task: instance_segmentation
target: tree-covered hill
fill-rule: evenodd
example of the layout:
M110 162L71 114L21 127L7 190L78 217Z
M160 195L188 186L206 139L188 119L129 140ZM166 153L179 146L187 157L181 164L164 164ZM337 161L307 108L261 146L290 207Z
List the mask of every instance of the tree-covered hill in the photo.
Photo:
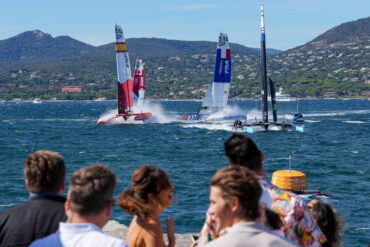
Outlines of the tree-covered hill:
M327 45L334 46L340 46L346 44L359 42L370 39L370 17L364 18L355 21L344 23L340 25L329 30L316 38L309 43L310 45L322 47Z
M8 39L0 41L0 61L28 61L55 58L59 59L74 56L79 56L94 49L94 47L66 36L61 36L54 38L50 35L37 30L32 31L28 31Z
M0 99L41 97L45 99L54 97L64 99L93 99L99 97L116 98L116 71L114 43L96 47L83 43L66 36L54 38L39 31L24 33L12 38L0 41ZM280 86L284 87L284 91L295 96L306 97L370 97L370 44L369 17L352 22L345 23L330 30L304 45L282 52L272 49L268 50L268 75ZM154 99L164 98L175 99L199 99L203 97L208 83L212 82L213 76L216 42L200 41L183 41L152 38L132 38L127 40L132 69L136 58L142 59L145 64L146 86L146 97ZM259 97L260 92L259 79L259 50L231 43L232 65L232 81L230 93L231 98ZM84 86L82 94L61 94L61 87L67 85ZM27 50L24 46L24 38L29 38ZM9 40L14 41L10 45Z

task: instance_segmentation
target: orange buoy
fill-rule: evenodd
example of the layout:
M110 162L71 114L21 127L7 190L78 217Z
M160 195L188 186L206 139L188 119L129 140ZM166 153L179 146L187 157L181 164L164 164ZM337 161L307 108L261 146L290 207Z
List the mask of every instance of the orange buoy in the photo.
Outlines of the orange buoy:
M305 174L301 172L293 170L280 170L274 172L272 178L271 183L276 186L282 189L287 190L294 191L306 189L308 187L307 183L307 179Z

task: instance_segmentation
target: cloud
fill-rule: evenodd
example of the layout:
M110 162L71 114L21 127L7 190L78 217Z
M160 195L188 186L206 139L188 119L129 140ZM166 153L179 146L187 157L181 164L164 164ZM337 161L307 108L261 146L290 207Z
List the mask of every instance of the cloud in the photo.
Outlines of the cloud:
M193 4L191 5L170 6L166 8L170 10L188 11L196 10L207 9L213 8L216 6L213 4Z

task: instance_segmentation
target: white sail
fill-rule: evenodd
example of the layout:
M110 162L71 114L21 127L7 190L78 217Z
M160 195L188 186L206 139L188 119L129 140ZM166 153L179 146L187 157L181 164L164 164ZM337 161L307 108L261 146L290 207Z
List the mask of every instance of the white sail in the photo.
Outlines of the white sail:
M199 112L199 114L212 114L213 103L212 88L212 87L209 83L208 85L204 100L203 100L201 108Z
M214 78L212 87L213 103L213 112L221 111L227 104L231 78L231 60L229 43L227 34L220 33L219 37L219 41L217 47L216 59L215 63Z

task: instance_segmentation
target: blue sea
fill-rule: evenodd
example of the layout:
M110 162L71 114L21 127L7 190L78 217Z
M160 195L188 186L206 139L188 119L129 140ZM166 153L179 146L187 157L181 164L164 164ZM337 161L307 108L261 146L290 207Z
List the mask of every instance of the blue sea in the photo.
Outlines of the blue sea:
M185 101L156 101L150 103L162 117L160 123L143 125L95 125L101 115L117 108L115 101L92 102L57 102L34 104L27 102L0 102L0 210L4 210L27 200L28 196L24 183L23 170L23 163L29 153L42 149L57 151L64 156L67 167L67 179L76 169L99 162L108 165L113 169L119 179L116 196L125 188L129 186L132 172L137 168L146 164L155 164L168 172L177 192L177 202L164 211L163 219L170 214L174 214L177 233L198 232L203 224L204 216L208 206L209 180L218 169L227 166L223 148L224 141L234 133L229 123L187 123L176 121L176 117L196 112L201 102ZM341 239L345 246L364 246L370 243L370 147L370 100L350 100L301 100L298 106L305 118L304 132L258 131L250 135L264 153L266 159L264 165L269 177L277 170L288 169L289 163L288 157L292 155L292 169L306 173L310 189L317 189L335 196L325 199L333 205L344 222L344 234ZM259 114L260 102L251 101L229 101L230 106L251 116ZM296 111L296 102L278 102L279 116ZM128 226L131 217L116 206L112 218Z

